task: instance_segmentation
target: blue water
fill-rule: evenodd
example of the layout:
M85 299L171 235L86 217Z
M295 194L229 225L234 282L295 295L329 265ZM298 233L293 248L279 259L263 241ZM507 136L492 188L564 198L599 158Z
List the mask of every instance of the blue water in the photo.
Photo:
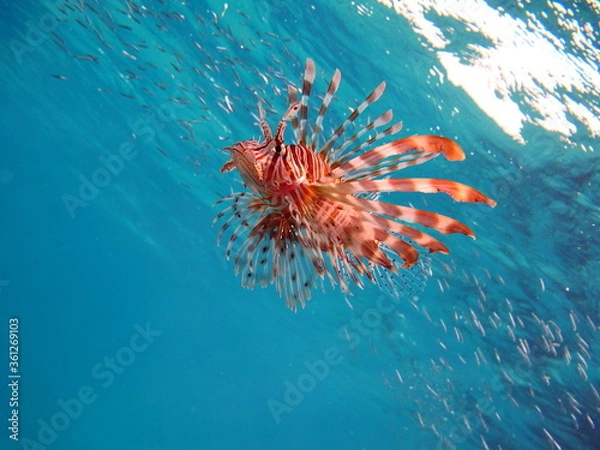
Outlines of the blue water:
M445 2L406 3L396 11L376 2L322 1L306 2L190 2L135 4L69 1L4 3L1 15L0 298L2 449L256 449L597 448L600 441L599 310L599 250L598 61L598 42L598 7L594 3L518 5L511 2L473 2L483 18L494 12L479 31L468 14ZM348 299L335 288L316 293L305 309L292 314L272 287L246 291L217 246L213 202L241 186L237 175L218 173L227 156L219 149L260 134L253 117L259 97L268 102L272 124L285 108L287 83L299 84L306 57L316 60L319 93L336 67L344 78L330 117L333 126L383 79L389 84L378 111L392 108L404 125L402 135L437 133L457 140L468 154L464 162L435 161L402 175L450 178L474 186L499 201L497 208L457 203L440 196L408 196L414 205L455 217L474 228L476 241L461 235L443 236L452 254L432 256L433 273L418 298L402 298L396 305L371 285ZM9 387L9 319L18 318L18 389ZM502 29L522 24L521 45L529 39L533 53L493 53L507 45ZM418 17L435 26L447 42L441 45Z

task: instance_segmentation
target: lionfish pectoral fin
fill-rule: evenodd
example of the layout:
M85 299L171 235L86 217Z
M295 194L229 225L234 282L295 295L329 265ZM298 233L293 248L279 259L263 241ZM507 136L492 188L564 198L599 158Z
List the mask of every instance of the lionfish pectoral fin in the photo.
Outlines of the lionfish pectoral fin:
M377 147L365 154L357 156L354 161L355 164L366 157L370 157L370 163L374 164L387 158L411 152L416 150L428 153L442 153L449 161L460 161L465 159L465 154L461 147L453 140L439 136L420 135L409 137L394 141Z
M398 255L404 262L401 268L408 268L414 265L418 260L419 256L417 251L413 246L396 236L389 234L389 232L383 229L379 228L375 230L375 236L381 244L379 245L384 245ZM397 268L390 262L391 267L386 267L386 268L395 272Z
M351 195L344 195L345 192L336 192L337 189L345 184L340 184L333 186L319 186L314 188L323 196L337 202L343 203L364 212L389 217L405 222L413 223L434 229L444 234L448 234L459 233L474 237L474 234L470 228L458 221L449 217L427 211L376 201L369 200Z
M348 244L348 248L356 257L361 256L373 264L379 265L388 269L393 270L393 265L391 261L381 249L377 241L370 237L352 236L352 238ZM363 224L363 228L371 226L368 224ZM350 233L346 232L347 236ZM366 273L370 273L367 270Z
M442 153L449 161L459 161L465 159L465 154L457 143L447 138L436 136L413 136L382 145L352 158L349 157L362 150L364 143L332 162L331 163L334 175L345 178L352 177L352 172L367 170L373 176L377 176L382 173L389 173L394 170L388 169L398 169L426 162ZM391 127L378 135L375 140L388 134L392 134L398 130ZM414 153L413 158L409 156ZM363 173L362 178L367 175Z
M496 202L477 190L467 185L453 181L427 178L408 178L406 179L372 180L366 180L342 183L335 185L336 192L340 193L353 195L358 193L371 192L399 192L444 193L448 195L456 201L462 202L485 203L492 207L496 207Z
M428 135L422 135L405 138L389 144L404 152L416 149L428 152L437 153L441 153L450 161L461 161L465 159L465 154L461 147L454 141L445 137Z
M401 257L404 263L400 266L403 268L409 268L413 266L417 262L419 257L416 249L411 245L401 239L394 236L388 235L389 237L385 239L385 244L392 250Z
M233 160L229 160L224 164L220 170L221 173L226 173L231 171L235 169L236 168L235 164Z
M383 230L389 235L393 233L393 237L397 237L395 235L405 236L422 247L427 249L431 253L437 252L445 254L449 253L448 248L438 240L427 234L419 230L379 215L371 214L362 214L363 221L369 222ZM387 245L388 236L384 235L380 240L383 244Z
M418 259L418 253L414 247L400 238L391 234L385 229L375 220L370 220L367 216L371 214L361 214L356 217L357 222L353 227L349 227L344 230L344 234L347 239L346 246L355 257L359 261L361 256L374 265L380 266L392 272L397 272L397 267L392 261L389 256L391 256L390 250L400 257L404 263L402 267L406 268L410 267L416 263ZM364 271L367 276L372 275L369 270Z

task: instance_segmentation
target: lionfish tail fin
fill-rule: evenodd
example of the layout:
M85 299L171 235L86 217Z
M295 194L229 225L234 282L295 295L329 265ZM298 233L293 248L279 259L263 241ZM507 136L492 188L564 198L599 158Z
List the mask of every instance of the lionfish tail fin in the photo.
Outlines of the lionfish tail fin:
M394 170L421 163L442 154L450 161L465 160L464 152L457 143L447 138L436 136L413 136L379 146L365 153L359 155L347 161L344 159L332 162L331 166L334 170L334 175L343 176L358 170L371 169L370 175L374 169L381 168L396 163L406 163L400 167L395 167ZM429 158L421 159L428 156Z

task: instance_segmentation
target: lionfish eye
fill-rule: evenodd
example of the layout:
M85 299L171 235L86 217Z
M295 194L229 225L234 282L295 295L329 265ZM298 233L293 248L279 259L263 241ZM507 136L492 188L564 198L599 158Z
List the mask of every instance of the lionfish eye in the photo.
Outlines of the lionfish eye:
M281 145L276 145L274 149L277 154L280 154L281 153L282 149Z

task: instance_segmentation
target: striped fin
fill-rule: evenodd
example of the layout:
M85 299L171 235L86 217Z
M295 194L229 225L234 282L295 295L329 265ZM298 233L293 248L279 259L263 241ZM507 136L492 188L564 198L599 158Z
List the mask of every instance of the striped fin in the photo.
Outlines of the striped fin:
M422 247L427 248L430 253L437 252L448 254L449 252L448 248L438 240L427 234L417 229L389 219L385 217L367 213L364 213L360 216L362 220L377 226L389 233L390 232L402 235L407 237Z
M329 189L338 194L352 195L363 192L406 192L437 193L441 192L445 193L458 202L462 202L485 203L493 207L496 207L496 201L490 199L482 193L467 185L453 181L428 178L407 178L403 179L373 180L365 180L336 184Z
M298 99L297 98L297 90L294 86L288 85L288 101L290 105L297 103ZM291 119L293 131L294 133L295 141L298 142L300 137L299 120L297 116L293 116Z
M297 111L299 110L300 106L299 102L295 102L290 104L288 108L282 117L282 118L278 125L274 138L276 143L283 143L283 136L285 128L286 122L292 119L297 116ZM270 131L267 125L267 130L270 137Z
M237 193L220 201L219 203L226 201L232 202L232 204L219 213L214 219L213 224L227 213L230 212L230 215L224 223L219 231L216 242L220 243L224 233L230 229L231 225L237 224L237 227L231 231L227 245L225 254L227 259L230 259L232 248L237 240L245 231L251 227L255 215L263 212L264 207L256 202L256 198L247 197L243 195L245 193Z
M464 160L465 156L463 151L457 143L449 139L438 136L413 136L382 145L338 166L333 165L336 176L358 170L364 167L376 165L385 159L411 152L417 150L427 153L442 153L448 160L453 161Z
M404 263L402 267L408 268L414 265L418 260L418 253L414 247L408 243L397 237L383 231L384 230L379 230L378 237L380 242L388 247L401 257L403 259Z
M304 78L303 81L302 94L300 106L300 133L299 144L306 145L307 127L308 101L316 73L315 65L312 59L308 58L306 62Z
M385 125L390 122L393 116L392 110L388 110L383 114L376 119L360 129L358 132L348 139L344 140L343 144L338 147L334 148L331 153L330 161L334 161L339 162L342 154L349 146L355 142L367 132L381 126ZM350 159L349 155L347 154L343 157Z
M361 256L365 258L373 264L379 265L393 271L395 268L392 262L379 246L377 242L385 238L385 232L367 223L357 222L351 226L345 227L342 233L342 239L346 248L359 262ZM365 268L365 273L370 274L369 270Z
M386 246L402 258L405 262L405 267L409 267L418 261L418 253L413 246L406 242L396 236L390 234L378 226L373 224L371 220L360 220L371 214L365 213L358 217L354 225L344 228L343 233L343 241L348 249L356 258L363 257L367 259L370 263L381 266L393 272L397 272L397 268L384 251ZM372 275L368 269L366 273Z
M357 257L361 256L365 258L373 264L381 266L393 272L397 272L397 268L384 251L386 247L398 255L404 262L403 267L409 267L413 265L417 262L419 255L415 248L411 245L398 237L391 234L378 226L374 226L370 221L361 221L345 230L345 234L349 236L348 248ZM366 216L371 214L363 214Z
M333 167L336 167L352 159L356 155L369 146L380 140L385 136L392 135L397 133L401 130L403 125L401 121L392 126L378 133L363 143L355 147L348 151L343 155L338 155L337 148L333 153L331 159Z
M289 308L295 311L299 302L303 308L311 297L311 290L318 284L318 275L311 262L311 258L317 256L314 250L301 244L294 236L287 217L275 212L264 217L248 235L247 240L237 253L247 255L247 273L242 275L242 282L245 287L253 288L256 282L260 282L263 287L270 283L274 283L278 293L286 299L286 303ZM253 244L247 245L247 241Z
M406 168L412 166L424 163L439 156L439 153L434 153L417 152L406 155L400 155L395 158L391 158L376 165L364 165L355 170L350 173L345 173L335 170L335 176L342 178L346 182L367 179L372 179L392 173Z
M324 156L326 156L337 140L345 131L348 126L371 104L377 101L382 95L386 87L386 83L382 82L350 115L328 140L318 152Z
M263 137L264 135L265 140L270 140L272 137L270 128L265 119L266 115L261 103L259 101L258 105L259 119L260 126L263 132Z
M351 206L363 211L371 212L401 220L405 222L413 223L434 229L444 234L462 233L469 236L474 237L474 233L465 225L458 221L449 217L434 213L413 208L364 199L347 195L342 195L336 194L336 187L326 188L323 186L315 187L319 193L328 198Z
M314 148L317 143L317 139L323 129L322 124L325 114L333 98L339 87L341 80L341 70L336 69L332 78L329 85L327 92L324 98L317 117L311 136L310 147Z
M216 202L226 206L215 218L214 223L225 220L218 234L218 242L228 235L225 257L234 261L234 273L240 276L242 285L251 290L257 285L266 286L274 283L278 293L286 299L286 306L295 311L299 305L303 307L311 297L312 289L321 286L326 267L319 249L305 245L306 237L301 239L290 224L289 217L269 207L262 198L246 192L232 194Z

